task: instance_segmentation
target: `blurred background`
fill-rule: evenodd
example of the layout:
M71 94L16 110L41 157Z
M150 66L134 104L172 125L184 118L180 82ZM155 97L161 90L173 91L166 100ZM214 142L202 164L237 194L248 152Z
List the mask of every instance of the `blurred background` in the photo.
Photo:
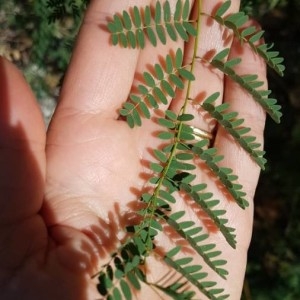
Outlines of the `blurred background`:
M284 115L281 124L277 125L269 119L266 126L265 141L268 163L267 168L261 176L255 200L256 205L253 237L249 252L249 260L243 294L243 300L278 300L300 300L300 294L300 108L300 0L255 0L242 2L242 6L245 11L256 18L261 24L266 33L265 38L267 42L275 42L275 49L280 51L285 60L285 64L287 69L283 78L270 71L269 75L269 84L274 96L282 106ZM21 68L34 91L40 104L47 124L54 110L63 76L69 61L73 44L86 4L87 0L9 0L0 2L0 55L5 56Z

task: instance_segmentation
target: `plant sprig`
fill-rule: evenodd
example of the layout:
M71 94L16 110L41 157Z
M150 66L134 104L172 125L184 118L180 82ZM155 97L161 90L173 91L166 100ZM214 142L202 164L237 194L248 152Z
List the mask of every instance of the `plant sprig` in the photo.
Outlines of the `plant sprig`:
M144 49L148 42L155 47L160 43L165 45L168 39L175 41L179 39L186 41L194 37L194 52L189 64L183 66L183 50L176 49L175 55L167 54L162 63L153 64L153 72L144 71L143 82L137 86L137 92L131 94L120 110L120 115L124 117L130 127L143 126L143 118L150 119L154 110L163 106L164 116L156 119L161 128L157 136L164 144L163 149L152 149L156 160L150 163L149 169L152 173L148 182L152 190L141 195L139 200L144 204L136 213L142 218L137 224L126 229L127 237L111 256L111 260L104 264L98 275L99 280L98 289L100 294L108 299L132 299L133 290L140 290L144 284L161 291L173 299L193 299L195 292L187 287L191 285L210 299L226 299L230 297L223 288L209 278L207 272L202 270L207 266L221 278L227 278L226 262L216 243L208 242L212 234L203 226L199 226L188 218L185 211L174 209L179 200L176 195L184 193L195 206L204 213L216 227L225 240L232 248L236 248L235 228L230 227L226 209L220 200L215 197L204 182L199 182L194 172L196 168L195 160L201 160L214 175L241 208L246 209L249 204L244 191L232 169L222 165L224 157L218 154L218 149L209 145L209 141L205 139L197 141L190 123L195 117L185 112L190 100L191 87L195 79L194 70L195 63L201 58L197 56L201 19L203 14L199 0L198 17L194 20L190 19L190 0L177 0L174 15L168 0L162 5L158 0L154 7L148 6L141 8L135 6L130 10L115 14L108 24L113 46ZM256 55L262 57L267 64L282 76L284 70L283 61L278 52L271 50L274 46L260 43L263 31L245 25L248 19L244 12L228 14L231 2L226 0L217 9L214 14L207 16L233 33L242 45L248 44ZM213 93L199 105L229 133L260 167L264 168L266 161L261 145L251 133L251 128L243 126L244 120L239 117L237 112L232 111L229 104L214 104L221 94ZM258 80L257 74L240 75L234 69L242 60L238 57L228 60L229 49L224 49L216 54L210 61L204 61L212 67L219 70L246 90L252 97L276 122L280 121L281 114L280 107L275 99L268 97L272 91L261 89L264 83ZM157 252L157 237L163 234L166 226L171 228L201 257L203 264L195 264L191 256L181 257L181 246L176 246L167 250L164 255ZM180 280L174 280L167 284L161 281L149 282L144 268L149 256L154 256L167 265L180 276ZM180 111L176 114L166 108L171 100L175 98L179 90L185 91L184 102Z

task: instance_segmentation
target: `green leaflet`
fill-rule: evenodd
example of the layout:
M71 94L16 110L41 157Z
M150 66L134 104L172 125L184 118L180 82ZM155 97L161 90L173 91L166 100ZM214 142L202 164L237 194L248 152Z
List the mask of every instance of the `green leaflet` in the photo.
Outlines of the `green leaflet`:
M219 17L220 18L227 12L231 5L231 1L226 1L221 5L220 6L215 13L215 17Z
M125 280L121 280L120 282L120 286L123 294L125 298L126 299L130 300L132 299L132 295L130 286L129 285Z

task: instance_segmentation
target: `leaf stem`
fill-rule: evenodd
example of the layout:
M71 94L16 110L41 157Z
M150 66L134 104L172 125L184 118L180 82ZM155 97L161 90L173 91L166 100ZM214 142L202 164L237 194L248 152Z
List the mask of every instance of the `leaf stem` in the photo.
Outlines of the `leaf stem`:
M199 44L199 40L201 27L201 22L200 22L202 13L201 15L202 0L198 0L198 17L196 18L197 20L197 34L195 38L194 45L193 55L190 69L191 73L194 73L195 63L197 59L197 52ZM188 81L187 90L186 94L185 101L181 109L181 113L183 114L186 112L186 108L188 103L188 101L190 98L191 89L192 81ZM183 122L181 122L180 126L182 126Z
M157 199L159 192L159 191L171 165L172 161L173 158L176 152L178 143L180 142L179 138L182 127L184 122L180 120L178 128L178 131L175 138L175 142L172 150L168 159L167 165L165 167L153 194L153 199ZM197 34L195 38L193 54L192 61L190 65L190 70L193 74L195 66L195 63L197 59L197 51L199 43L199 39L201 27L201 24L200 20L201 18L201 14L202 0L198 0L198 8L197 27ZM189 97L190 99L191 87L192 83L189 79L188 81L187 90L184 103L180 111L180 114L184 114L186 110L188 102ZM153 215L156 209L155 203L151 202L152 209ZM149 205L150 207L150 202Z
M160 189L172 163L172 160L176 153L177 147L180 142L179 138L182 128L184 121L179 121L178 131L175 137L175 142L171 152L169 156L168 161L164 169L158 182L152 197L152 202L150 199L148 207L150 208L150 213L152 219L155 215L155 212L157 208L156 203L157 197L158 199ZM199 40L201 25L200 18L201 20L201 14L202 0L198 0L197 32L194 43L194 47L192 61L190 65L190 72L193 73L194 71L195 65L197 58L197 52L199 44ZM180 114L184 114L186 110L189 98L190 98L191 89L192 81L188 80L187 90L184 103L180 111Z

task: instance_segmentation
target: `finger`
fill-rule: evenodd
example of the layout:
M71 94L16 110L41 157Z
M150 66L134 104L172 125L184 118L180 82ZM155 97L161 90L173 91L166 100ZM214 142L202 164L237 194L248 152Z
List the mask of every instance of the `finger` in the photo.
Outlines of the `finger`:
M37 105L35 98L20 72L9 62L0 57L0 155L0 219L2 224L6 224L22 220L38 212L42 206L43 195L45 164L45 128L41 113Z
M247 248L249 243L252 225L252 213L253 205L252 201L258 180L260 168L251 158L249 154L223 129L219 128L216 136L215 145L225 157L221 163L234 170L233 171L238 177L239 184L243 185L243 189L247 195L247 199L250 203L250 208L247 212L247 218L243 211L239 210L233 221L236 224L245 224L236 228L242 228L242 232L240 236L242 241L239 243ZM252 128L249 134L255 136L257 142L263 144L263 133L265 122L265 112L246 90L228 78L226 78L226 89L224 97L224 101L230 104L230 110L235 111L239 113L239 117L245 120L243 126ZM240 46L239 42L235 40L230 54L230 58L241 57L242 63L236 66L235 70L239 75L256 74L260 80L266 83L260 88L265 90L267 84L265 63L246 45Z
M92 0L88 8L82 24L76 45L63 87L57 113L66 109L72 113L90 113L94 114L99 113L107 115L110 117L117 117L117 110L126 99L130 90L132 83L139 54L139 50L127 49L120 47L116 47L111 44L110 35L106 27L109 21L115 13L122 13L123 10L127 10L135 5L139 7L147 4L151 1L144 0L136 1L128 1Z
M207 16L212 14L220 5L220 1L216 0L207 0L202 2L201 7L198 7L199 2L197 0L193 13L193 18L197 18L199 8L203 13L200 17L200 27L198 46L195 54L199 59L195 60L194 69L195 81L192 82L189 93L188 98L193 99L187 107L186 113L194 114L195 119L190 123L194 126L211 132L215 125L215 123L208 122L207 114L198 105L207 97L216 92L220 92L220 96L216 103L221 103L223 96L223 73L211 67L206 61L211 60L213 56L225 48L230 48L232 40L232 34L226 29L211 18ZM171 109L178 112L183 104L187 94L187 90L185 90L176 97L171 104ZM195 40L194 40L186 45L184 65L190 64L194 55ZM233 13L238 11L240 2L239 0L233 0L227 14Z
M233 249L224 244L223 255L226 256L229 275L227 279L223 284L232 299L240 299L243 283L247 259L247 253L252 233L253 211L253 198L259 175L260 169L257 165L241 147L223 128L219 127L216 134L215 145L219 150L219 154L224 155L224 160L219 165L233 169L234 174L238 175L238 183L243 185L243 190L248 195L244 196L251 206L243 210L227 198L223 204L227 211L228 226L236 229L236 249ZM251 128L251 135L255 136L258 142L263 143L263 133L265 121L265 114L263 110L246 91L227 77L225 78L224 102L230 104L230 111L235 111L239 113L239 118L245 119L244 125ZM266 70L264 62L246 45L240 46L239 41L234 40L230 54L229 59L239 56L243 61L234 69L239 75L248 74L257 74L260 80L266 82ZM224 197L224 193L219 190L214 194L218 197ZM266 85L260 88L265 89Z
M224 101L230 104L230 109L239 113L239 117L245 119L243 126L250 127L251 129L251 135L255 136L258 142L262 144L263 142L263 132L265 124L265 112L258 103L254 101L251 95L244 89L228 78L226 78L226 91ZM226 159L226 164L230 166L239 176L241 182L244 186L245 191L249 194L250 199L253 197L259 174L260 169L257 165L243 149L223 130L219 130L216 139L215 145L219 147L225 155ZM247 46L241 48L238 41L235 41L230 54L231 59L239 55L242 59L242 63L235 68L236 72L241 75L250 74L257 74L259 79L260 80L266 82L260 89L266 89L267 84L265 63Z

